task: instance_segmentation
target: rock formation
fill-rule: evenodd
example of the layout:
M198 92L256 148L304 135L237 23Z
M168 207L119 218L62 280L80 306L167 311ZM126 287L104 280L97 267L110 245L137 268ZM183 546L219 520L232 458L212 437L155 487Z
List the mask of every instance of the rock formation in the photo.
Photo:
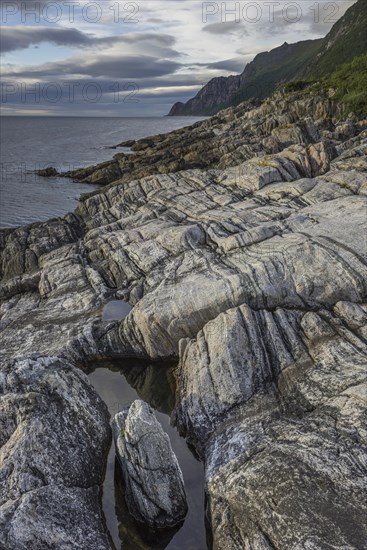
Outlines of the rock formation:
M168 436L156 418L151 408L142 401L136 400L128 409L117 414L113 422L113 431L116 449L116 453L120 463L126 486L125 497L129 510L136 520L154 529L163 529L172 528L184 520L187 512L187 505L183 477L176 457L172 450Z
M182 128L164 135L154 136L138 140L132 148L133 154L117 153L112 160L98 165L61 174L84 183L107 185L116 181L127 182L150 175L171 173L196 168L215 168L222 169L240 165L246 160L269 153L276 153L293 144L311 144L321 140L321 133L326 138L331 130L330 137L341 140L359 131L358 126L354 128L355 121L352 116L346 124L342 107L329 99L328 95L303 95L296 96L280 92L260 104L256 102L245 102L237 107L224 110L211 118L197 123L188 129ZM333 124L332 119L344 121L338 125Z
M326 97L303 97L280 95L252 109L248 104L226 111L191 128L136 143L128 165L124 157L83 173L111 184L83 198L77 210L64 218L1 232L1 320L3 351L0 372L1 450L0 503L0 546L9 550L55 548L103 549L110 547L99 507L99 494L110 437L108 412L81 369L92 360L119 357L177 361L177 399L172 419L205 463L206 488L215 549L363 549L367 546L365 492L367 488L366 406L367 274L366 262L367 120L346 116ZM103 308L108 301L123 297L134 307L124 321L103 321ZM182 161L183 171L171 164Z

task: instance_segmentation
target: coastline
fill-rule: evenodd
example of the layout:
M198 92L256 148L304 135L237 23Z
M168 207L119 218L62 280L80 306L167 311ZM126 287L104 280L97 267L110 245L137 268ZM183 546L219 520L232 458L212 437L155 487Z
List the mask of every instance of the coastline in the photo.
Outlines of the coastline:
M177 361L176 403L171 420L205 464L207 514L210 518L214 548L300 548L311 538L316 549L327 543L360 550L365 539L362 463L367 457L363 434L366 349L367 295L364 233L367 186L367 120L344 114L328 97L277 94L256 107L249 103L222 112L212 118L166 135L137 141L131 155L118 154L104 165L68 174L76 179L105 185L82 199L75 212L54 220L0 233L3 317L4 360L1 366L4 462L7 474L0 492L7 513L0 517L0 543L11 550L43 546L62 534L66 548L110 548L98 502L111 430L107 408L79 367L97 359L128 358ZM123 296L134 308L124 321L103 321L100 310L111 300ZM21 528L27 517L27 533Z
M131 138L138 139L150 134L158 134L189 124L192 119L177 121L167 120L162 117L155 117L146 119L136 118L119 119L83 117L76 120L72 117L36 117L4 117L1 126L1 159L0 192L1 196L0 211L0 227L16 227L64 215L74 210L77 206L77 199L81 194L91 192L95 187L58 176L58 173L74 170L110 160L113 154L108 147ZM54 177L42 178L36 175L38 171L42 171L51 165L53 168L49 175ZM124 148L114 152L126 151Z

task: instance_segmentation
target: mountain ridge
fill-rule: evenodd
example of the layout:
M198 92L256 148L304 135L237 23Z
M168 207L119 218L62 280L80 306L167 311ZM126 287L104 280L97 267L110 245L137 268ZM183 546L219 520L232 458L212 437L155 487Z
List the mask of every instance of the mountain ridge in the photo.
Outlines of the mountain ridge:
M212 79L199 91L197 95L186 103L175 103L168 116L195 115L212 115L224 108L238 104L245 100L252 99L264 99L269 96L275 91L279 84L284 83L293 78L298 74L303 63L307 63L315 53L322 39L301 41L294 44L285 43L267 52L258 53L252 62L248 63L241 74L227 77L217 77Z
M325 38L303 41L292 44L285 43L269 51L257 54L253 61L247 65L241 75L232 75L228 77L217 77L211 80L199 91L197 95L185 103L179 102L173 105L168 116L213 115L223 108L237 105L243 101L251 99L264 99L268 97L283 85L295 79L319 79L333 72L344 63L350 62L357 56L367 52L367 2L363 0L357 0L333 26Z

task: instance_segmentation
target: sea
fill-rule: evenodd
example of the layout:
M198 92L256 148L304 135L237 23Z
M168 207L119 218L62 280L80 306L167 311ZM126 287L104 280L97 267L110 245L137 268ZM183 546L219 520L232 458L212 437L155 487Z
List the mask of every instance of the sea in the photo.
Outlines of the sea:
M125 141L160 134L190 125L201 119L194 117L110 118L64 117L15 117L1 116L0 123L0 228L14 227L61 216L75 209L80 195L95 190L95 185L77 183L65 178L42 178L35 175L34 171L53 165L59 173L99 163L111 159L115 153L124 149L113 150L109 148Z

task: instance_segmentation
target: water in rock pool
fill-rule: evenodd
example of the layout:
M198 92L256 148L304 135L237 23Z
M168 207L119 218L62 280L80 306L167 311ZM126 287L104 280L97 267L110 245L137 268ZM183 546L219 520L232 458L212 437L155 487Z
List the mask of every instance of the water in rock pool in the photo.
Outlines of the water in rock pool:
M103 310L103 321L116 320L123 320L128 314L132 310L132 306L128 303L124 301L120 300L112 300L107 303Z
M177 531L162 535L161 539L153 543L129 514L123 496L123 486L119 466L115 459L115 451L113 442L110 449L103 491L103 508L107 525L116 549L133 550L207 550L205 523L204 496L204 477L203 466L192 454L185 441L170 424L170 416L174 403L174 378L172 372L173 367L119 360L111 362L97 363L89 376L92 383L109 408L111 417L139 397L152 406L158 419L169 436L172 447L178 459L184 477L189 509L185 522Z
M51 166L56 167L59 172L95 164L111 159L115 153L125 149L113 150L108 148L124 141L167 132L197 122L197 117L116 118L41 117L0 117L0 136L1 140L0 159L0 228L13 227L64 215L75 208L80 194L90 192L96 188L92 185L77 183L65 178L40 178L34 174L34 170Z

